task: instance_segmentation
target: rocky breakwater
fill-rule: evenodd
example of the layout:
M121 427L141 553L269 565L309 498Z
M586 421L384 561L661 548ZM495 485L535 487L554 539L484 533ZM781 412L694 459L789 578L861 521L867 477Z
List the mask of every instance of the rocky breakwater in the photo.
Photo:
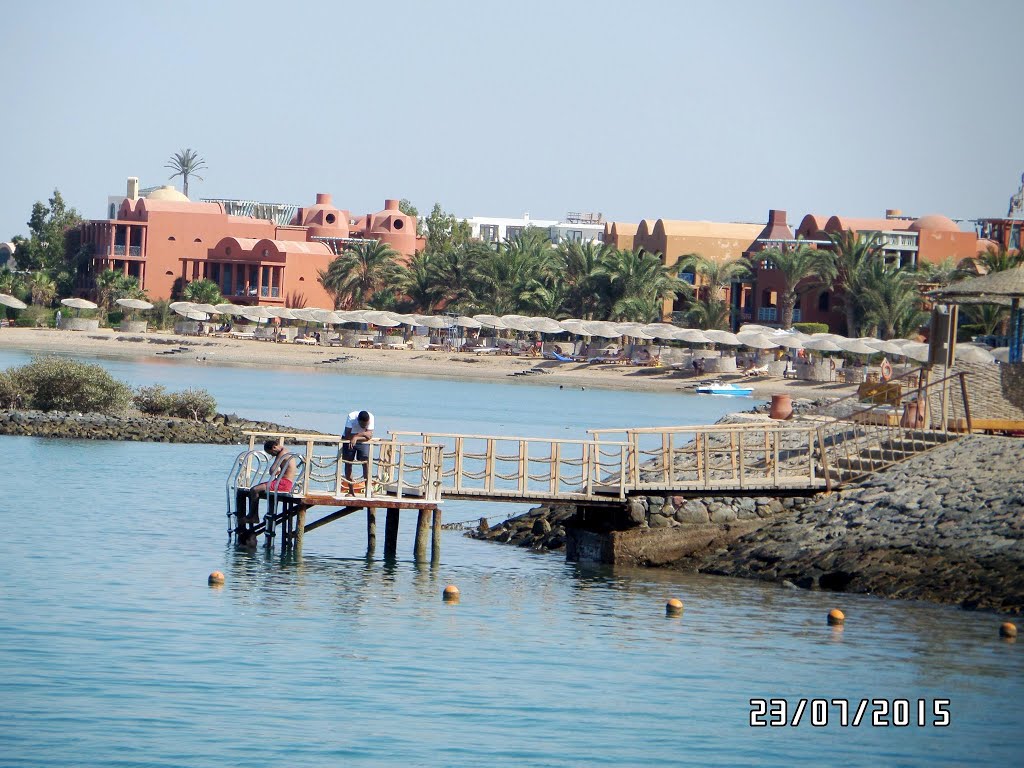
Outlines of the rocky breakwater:
M116 416L91 413L73 413L53 411L0 410L0 435L46 437L53 438L182 443L235 444L247 442L244 431L295 432L293 428L266 422L243 419L235 415L220 414L203 421L134 413Z
M880 472L859 486L826 496L722 547L688 557L679 564L709 573L787 582L801 587L876 594L883 597L921 599L1020 614L1024 606L1024 440L970 435Z

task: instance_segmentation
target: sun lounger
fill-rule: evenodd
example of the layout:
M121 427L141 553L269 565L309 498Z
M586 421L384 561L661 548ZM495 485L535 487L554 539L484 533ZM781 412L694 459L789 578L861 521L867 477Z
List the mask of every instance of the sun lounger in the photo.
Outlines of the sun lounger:
M768 366L751 367L743 371L743 376L746 378L755 378L769 375L769 371Z
M574 358L561 354L561 353L552 351L546 354L545 357L556 360L562 362L575 362Z
M316 338L308 337L296 337L292 342L296 344L311 345L316 345L317 343L315 339Z

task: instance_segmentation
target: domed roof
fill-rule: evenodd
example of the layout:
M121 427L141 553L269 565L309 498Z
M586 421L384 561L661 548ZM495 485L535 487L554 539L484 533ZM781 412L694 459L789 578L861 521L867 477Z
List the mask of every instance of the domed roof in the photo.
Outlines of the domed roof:
M908 228L913 231L921 231L926 230L944 232L961 232L960 228L952 220L945 216L938 214L931 214L920 217Z
M172 185L164 185L152 191L145 195L145 199L154 200L170 201L181 202L189 202L189 198L179 191Z

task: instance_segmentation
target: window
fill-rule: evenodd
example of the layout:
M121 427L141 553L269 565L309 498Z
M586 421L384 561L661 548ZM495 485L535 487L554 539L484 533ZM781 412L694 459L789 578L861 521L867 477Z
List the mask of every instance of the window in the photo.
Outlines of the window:
M480 225L480 236L483 241L488 243L492 243L498 240L498 225Z
M519 226L508 226L506 229L506 239L510 240L514 240L520 236L524 228L525 227Z
M583 232L580 230L568 230L566 233L566 239L573 242L582 242L583 236Z
M821 312L828 312L830 304L830 296L829 292L825 291L820 294L818 298L818 310Z
M695 275L694 271L684 271L679 273L679 278L686 283L690 285L695 285Z

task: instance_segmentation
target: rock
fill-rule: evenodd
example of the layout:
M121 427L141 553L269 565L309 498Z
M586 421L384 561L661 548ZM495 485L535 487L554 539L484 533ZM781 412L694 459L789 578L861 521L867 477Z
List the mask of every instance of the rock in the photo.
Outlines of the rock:
M648 526L653 529L670 527L671 523L670 518L661 514L649 514L647 521Z
M536 536L542 536L551 532L551 524L544 518L539 518L534 523L532 527L532 534Z
M646 507L640 497L634 497L629 499L627 506L627 516L629 521L635 525L640 525L646 521Z

